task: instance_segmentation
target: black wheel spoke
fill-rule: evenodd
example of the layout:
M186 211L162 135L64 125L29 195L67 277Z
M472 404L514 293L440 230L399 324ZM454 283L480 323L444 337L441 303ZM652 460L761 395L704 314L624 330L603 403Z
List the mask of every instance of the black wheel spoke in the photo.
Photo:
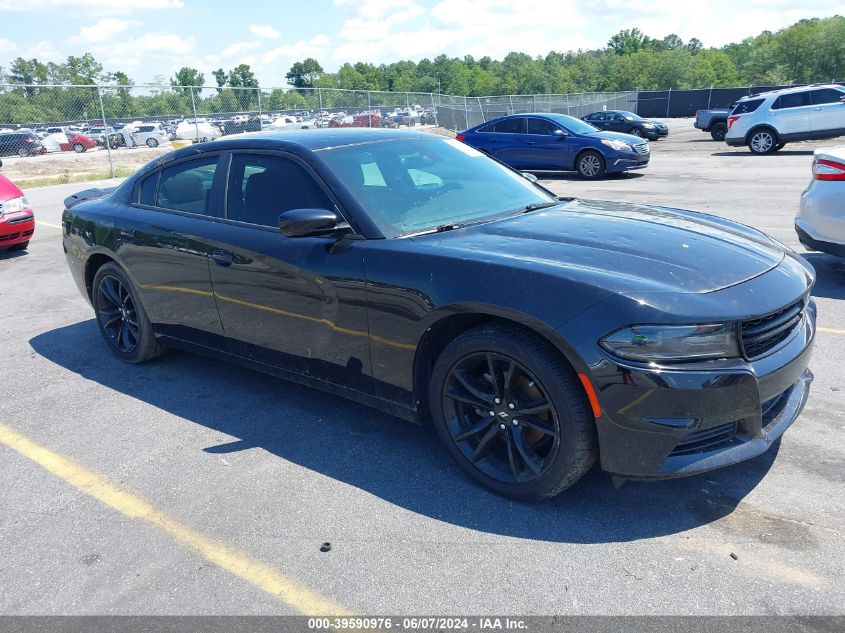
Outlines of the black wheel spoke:
M513 439L510 430L506 428L505 433L508 460L512 476L514 481L518 480L519 476L514 453Z
M446 396L455 401L464 403L475 407L487 409L488 407L488 403L480 399L469 393L462 393L457 389L453 389L446 393Z
M503 395L498 375L492 355L488 353L486 356L486 360L488 369L487 378L493 388L494 396L500 397Z
M547 435L554 437L558 437L558 431L548 423L534 416L531 416L523 418L519 418L519 424L539 431Z
M523 462L533 471L535 475L539 475L541 470L541 465L537 463L536 459L529 454L522 437L522 430L517 427L510 430L511 432L514 445Z
M513 380L516 373L516 364L514 361L510 361L508 365L507 369L504 373L503 382L503 393L506 398L512 398L513 388Z
M491 394L486 393L475 386L465 371L461 370L456 370L452 374L458 382L471 394L483 402L491 403L492 399Z
M494 423L496 419L489 417L483 418L477 423L466 429L461 430L461 432L454 436L455 441L460 442L466 441L484 431Z
M109 329L116 325L118 322L122 322L122 317L118 314L109 318L107 322L105 322L103 326L105 329Z
M536 401L517 406L516 410L514 411L514 415L527 416L545 412L551 409L551 405L549 401L545 400L539 400L541 401Z
M106 298L116 307L122 306L122 301L119 295L119 289L115 288L116 282L111 277L107 277L102 285L103 291Z
M486 456L490 447L490 443L497 434L497 427L492 426L481 439L476 447L472 457L472 462L474 463Z

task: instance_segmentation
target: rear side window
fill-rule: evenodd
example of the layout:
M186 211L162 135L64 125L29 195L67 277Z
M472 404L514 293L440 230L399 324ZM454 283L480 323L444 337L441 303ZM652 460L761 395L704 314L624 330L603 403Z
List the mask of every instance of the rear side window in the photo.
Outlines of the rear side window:
M477 132L482 133L489 133L494 131L495 126L491 124L492 125L487 125L482 128L478 128Z
M154 130L154 127L152 126L143 126L139 127L139 129L140 132L150 132Z
M764 99L753 99L746 101L737 103L731 113L733 115L750 113L756 111L762 103L763 103Z
M262 226L277 227L280 214L293 209L308 208L335 209L334 205L316 182L304 168L292 160L278 156L257 154L235 154L232 159L229 175L226 215L229 219ZM367 176L359 169L359 178L363 179ZM379 174L370 173L370 177L377 178Z
M212 215L211 195L213 180L219 158L215 155L184 162L165 169L161 171L160 180L155 206L162 208L199 214Z
M772 110L798 107L810 105L809 92L798 92L779 96L772 105Z
M517 117L515 118L505 119L500 121L495 124L495 132L500 133L525 133L525 119L521 117Z
M845 92L830 88L829 88L810 91L810 95L813 105L820 105L833 103L837 103L845 99Z
M528 118L527 121L527 133L537 135L552 135L555 131L559 129L556 125L544 119Z
M143 180L140 186L139 197L139 203L142 205L151 206L155 206L157 188L160 172L156 172Z

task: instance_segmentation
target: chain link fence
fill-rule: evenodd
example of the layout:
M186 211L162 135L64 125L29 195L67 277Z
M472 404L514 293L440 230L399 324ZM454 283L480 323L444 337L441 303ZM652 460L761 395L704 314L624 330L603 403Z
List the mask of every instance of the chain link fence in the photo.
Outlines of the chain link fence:
M636 109L637 93L629 92L469 97L424 93L320 89L204 87L152 85L130 86L0 84L0 157L6 157L7 168L15 164L25 179L58 174L71 178L127 175L159 153L177 146L239 133L267 130L337 127L428 127L444 132L458 132L505 114L532 112L557 112L579 117L599 109ZM39 161L19 161L14 158L44 157Z

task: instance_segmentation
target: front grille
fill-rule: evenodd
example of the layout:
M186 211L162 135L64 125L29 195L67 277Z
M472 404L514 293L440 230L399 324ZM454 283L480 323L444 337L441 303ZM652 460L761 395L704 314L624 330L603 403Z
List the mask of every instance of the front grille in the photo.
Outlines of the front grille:
M7 224L11 225L24 223L29 222L33 220L34 216L28 215L23 217L7 220Z
M803 320L805 303L802 299L776 312L763 317L741 322L741 342L744 355L749 359L759 358L772 350L791 335L796 328L800 326Z
M11 241L16 239L20 237L22 235L19 233L12 233L14 234L3 235L5 236L0 236L0 242Z
M725 424L695 432L685 437L673 450L669 456L689 455L706 452L729 446L736 440L737 422L731 422Z
M640 143L635 145L634 144L633 148L637 153L642 154L648 154L649 152L649 147L647 143Z

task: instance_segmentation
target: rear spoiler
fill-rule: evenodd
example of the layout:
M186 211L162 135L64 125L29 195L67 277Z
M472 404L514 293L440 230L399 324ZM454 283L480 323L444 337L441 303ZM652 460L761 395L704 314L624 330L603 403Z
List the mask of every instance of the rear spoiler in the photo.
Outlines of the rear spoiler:
M107 196L117 189L117 187L109 187L107 188L93 188L84 190L65 198L64 203L65 208L68 209L82 202Z

